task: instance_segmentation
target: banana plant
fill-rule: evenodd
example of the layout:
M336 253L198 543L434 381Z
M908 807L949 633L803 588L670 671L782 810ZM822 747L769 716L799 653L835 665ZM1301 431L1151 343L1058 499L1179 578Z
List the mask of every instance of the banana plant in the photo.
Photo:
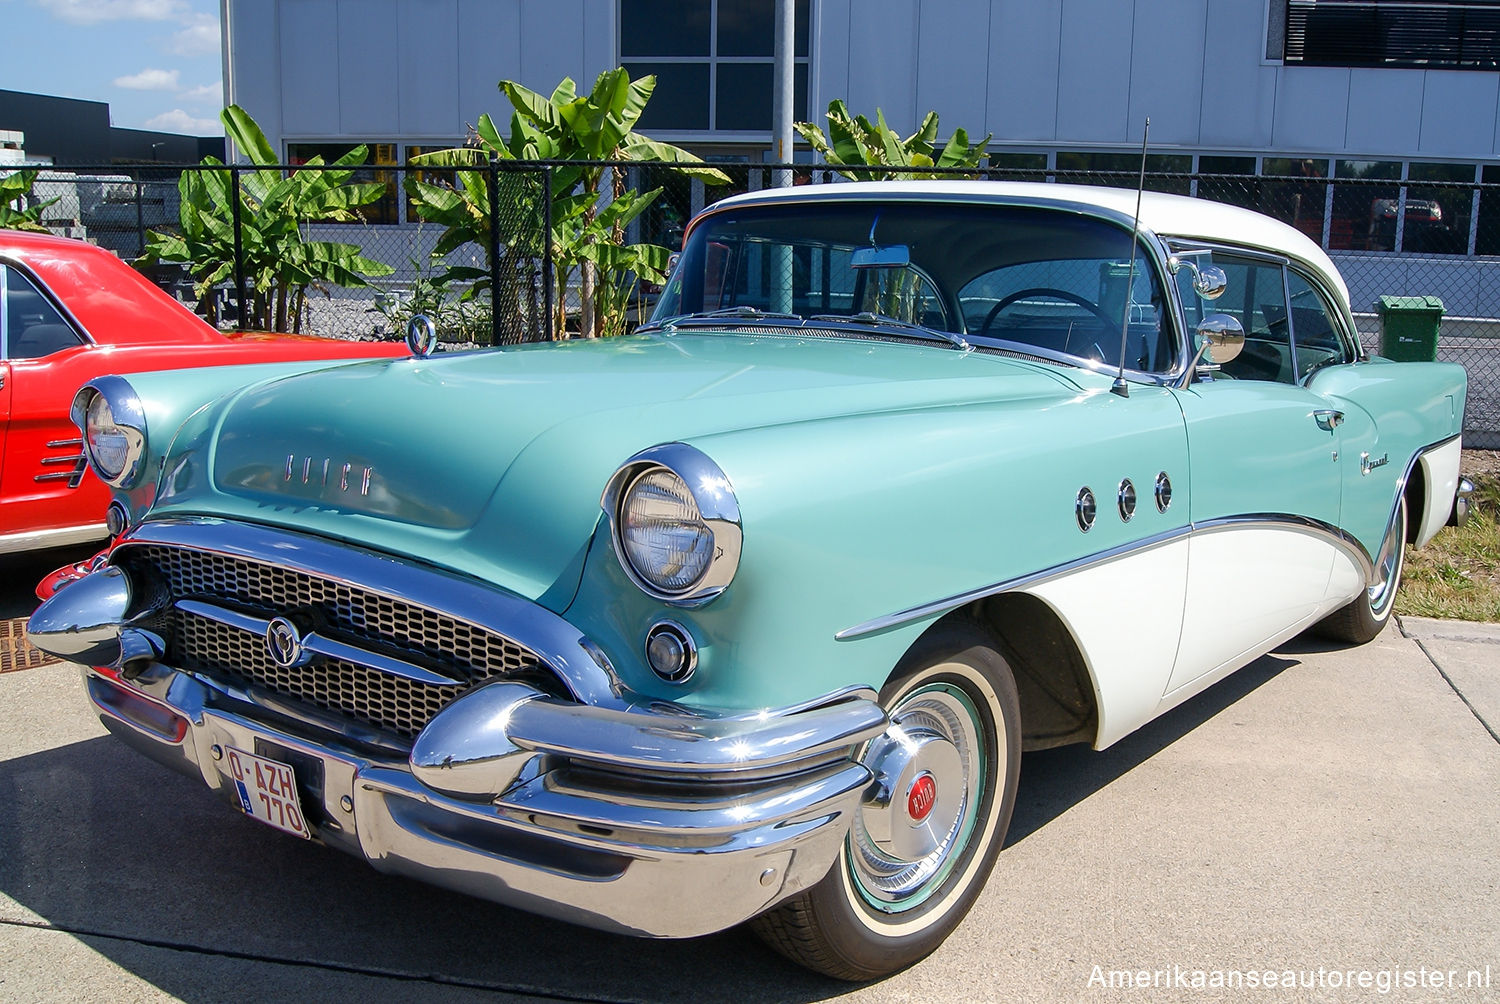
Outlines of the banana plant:
M503 136L488 113L481 116L466 147L432 152L412 159L413 166L450 169L451 184L435 184L410 175L404 185L420 216L446 228L434 252L444 255L470 242L488 248L491 224L500 226L501 275L512 275L516 263L539 258L543 250L535 245L536 222L491 207L487 172L495 162L501 206L538 206L541 194L538 174L502 170L505 162L562 161L553 167L551 213L555 312L548 325L553 337L565 336L567 311L561 295L577 272L581 288L580 333L587 338L617 332L625 327L625 311L641 280L663 281L669 250L652 244L625 244L625 229L660 195L660 188L643 193L628 189L619 163L667 162L684 165L683 172L713 185L728 183L729 178L684 150L640 134L633 129L656 87L654 75L631 80L625 68L602 72L587 95L580 95L572 78L564 78L548 97L507 79L497 85L512 106L509 135ZM443 281L474 281L469 295L489 287L488 271L455 265L444 274ZM608 200L603 189L607 175L612 180Z
M384 184L351 182L357 167L365 162L368 148L359 145L325 169L322 157L311 158L303 169L284 174L268 141L251 116L235 105L220 113L226 132L253 167L239 172L240 236L243 272L254 290L252 303L243 305L239 324L279 331L300 331L308 290L338 286L359 288L371 286L368 279L392 274L392 267L362 256L359 245L308 239L303 227L314 222L357 222L358 207L378 200L386 193ZM180 205L178 233L150 231L145 251L136 264L167 262L186 264L195 279L195 294L211 308L213 287L235 275L234 180L223 162L208 156L201 169L184 171L179 179Z
M38 175L38 169L15 172L0 179L0 228L46 232L47 228L41 224L41 211L60 200L55 198L28 206L24 203L31 197L31 189Z
M892 171L868 170L843 170L838 173L855 180L883 180L944 177L944 173L921 170L925 168L977 168L986 156L985 148L993 134L987 134L983 141L971 145L965 129L957 128L940 151L935 147L939 131L939 117L934 110L928 113L915 133L903 139L888 126L880 109L876 108L876 120L873 124L863 115L852 115L843 100L834 100L829 104L826 116L828 127L827 135L814 123L796 122L793 127L829 164L863 168L887 166L907 169Z

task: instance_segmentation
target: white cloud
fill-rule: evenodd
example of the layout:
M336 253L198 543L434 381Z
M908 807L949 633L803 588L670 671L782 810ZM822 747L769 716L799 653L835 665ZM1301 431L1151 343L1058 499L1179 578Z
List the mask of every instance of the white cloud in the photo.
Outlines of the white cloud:
M223 103L223 88L221 82L216 81L213 83L183 90L179 93L179 97L184 101L200 103Z
M175 109L148 119L144 124L145 129L196 135L221 135L223 131L222 123L215 119L203 119L194 117L182 109Z
M116 20L164 20L179 19L190 13L186 0L32 0L36 4L60 19L75 24L92 24Z
M180 72L176 69L166 70L149 68L132 75L122 76L114 79L113 84L118 87L134 90L163 90L174 91L178 89Z
M215 54L221 52L221 37L218 17L209 14L195 13L182 19L184 27L172 35L168 47L174 53L184 56L197 56Z

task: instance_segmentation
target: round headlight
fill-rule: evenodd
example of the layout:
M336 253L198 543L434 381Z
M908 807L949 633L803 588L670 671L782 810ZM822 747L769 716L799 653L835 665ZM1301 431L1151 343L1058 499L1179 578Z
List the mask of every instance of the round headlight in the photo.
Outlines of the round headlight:
M86 412L85 436L89 461L101 479L111 483L120 478L128 462L129 445L124 429L116 424L112 410L107 399L101 394L95 394L89 404Z
M687 607L705 604L728 588L738 569L743 538L738 503L727 475L697 448L677 442L654 446L630 458L612 477L600 501L612 527L616 555L627 574L645 593L674 605Z
M127 380L118 376L104 376L89 382L75 396L70 414L73 421L82 431L86 458L90 466L103 481L116 488L128 489L134 486L144 468L146 437L146 423L142 402Z
M621 538L628 561L637 574L662 593L677 594L690 589L704 574L712 554L713 535L703 518L688 486L678 475L664 468L654 468L637 477L626 490L621 507Z

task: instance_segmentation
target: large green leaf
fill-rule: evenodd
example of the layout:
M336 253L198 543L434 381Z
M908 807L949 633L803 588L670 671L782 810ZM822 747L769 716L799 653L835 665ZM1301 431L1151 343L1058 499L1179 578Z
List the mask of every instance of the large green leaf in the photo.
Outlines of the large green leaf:
M263 166L277 165L279 160L264 134L252 117L239 105L231 105L222 110L220 117L225 127L227 136L252 164Z

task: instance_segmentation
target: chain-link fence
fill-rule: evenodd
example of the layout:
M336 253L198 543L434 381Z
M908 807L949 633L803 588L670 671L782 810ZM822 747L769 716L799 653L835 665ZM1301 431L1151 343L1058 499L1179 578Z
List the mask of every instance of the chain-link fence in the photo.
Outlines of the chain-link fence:
M338 337L400 337L412 312L433 315L444 340L508 344L578 332L585 323L585 291L592 278L580 264L579 237L553 216L557 201L575 196L555 183L558 173L576 165L496 162L470 172L414 167L365 167L352 180L383 185L379 199L356 208L357 222L302 224L301 239L346 246L380 267L359 286L314 279L288 310L288 328ZM1500 447L1500 186L1445 179L1323 178L1323 161L1277 161L1281 174L1246 175L1146 173L1146 189L1188 195L1250 208L1291 224L1329 252L1346 280L1361 336L1372 350L1378 349L1379 323L1374 304L1381 295L1434 295L1445 303L1437 356L1465 364L1471 381L1465 438L1473 445ZM180 233L183 217L179 176L209 168L143 166L44 170L33 187L37 201L58 197L42 218L55 231L91 240L133 261L156 233ZM661 192L615 239L678 249L686 222L706 205L732 194L774 186L783 171L797 184L835 183L844 179L828 166L715 162L730 182L714 186L671 164L629 165L601 186L606 200L625 189ZM208 290L200 290L185 265L156 265L145 268L163 287L224 326L282 319L266 307L263 223L243 209L226 220L231 270ZM1132 171L1100 172L987 170L941 172L950 177L1136 187L1140 176ZM655 288L627 273L609 278L628 327L650 313ZM412 198L408 178L453 193L447 215ZM233 188L244 187L255 168L217 169ZM474 240L445 235L457 218L468 218ZM882 167L871 173L893 177L901 172ZM318 170L302 164L281 171Z

